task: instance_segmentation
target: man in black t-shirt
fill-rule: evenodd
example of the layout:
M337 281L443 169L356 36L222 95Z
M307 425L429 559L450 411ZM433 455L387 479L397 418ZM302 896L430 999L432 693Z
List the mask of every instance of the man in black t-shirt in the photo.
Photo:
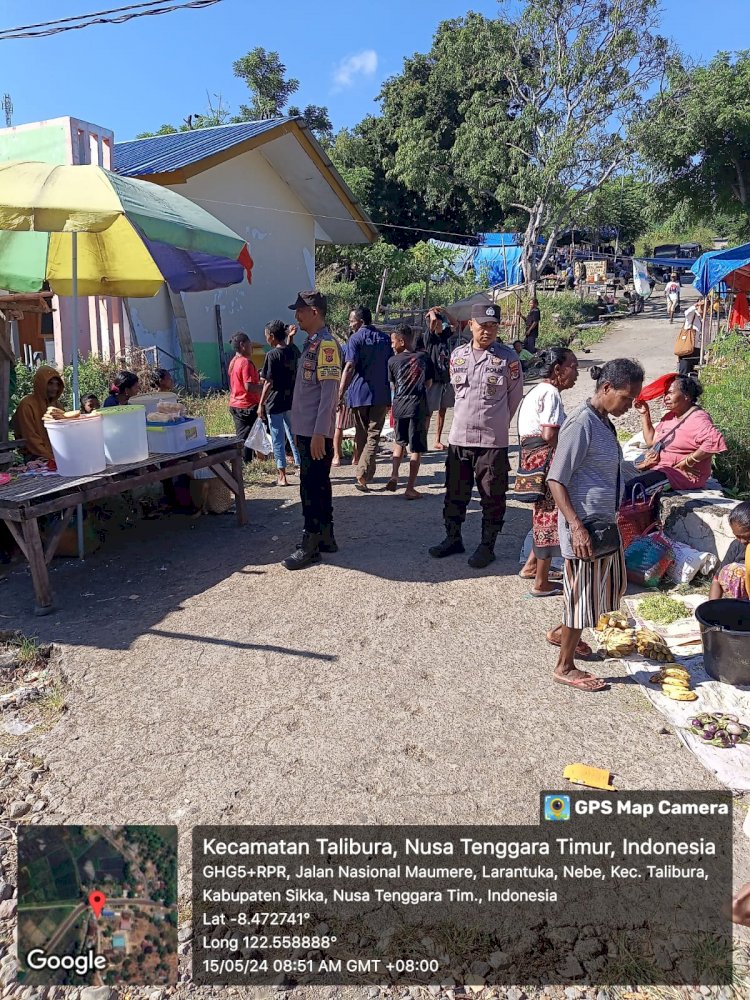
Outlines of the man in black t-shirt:
M258 414L262 420L267 415L274 456L277 467L277 483L280 487L289 485L286 472L286 455L285 440L289 441L295 466L299 467L300 460L292 432L290 417L298 360L301 352L288 341L288 328L282 321L276 320L266 326L265 337L271 349L266 355L260 375L263 385Z
M391 345L395 353L388 361L388 373L393 392L392 411L394 426L394 443L392 473L385 489L394 492L398 487L398 477L400 465L407 447L410 453L409 476L405 494L408 500L420 499L423 495L416 490L416 482L421 460L421 454L427 451L427 391L432 384L434 374L432 362L427 353L412 351L413 335L409 326L400 326L391 335Z

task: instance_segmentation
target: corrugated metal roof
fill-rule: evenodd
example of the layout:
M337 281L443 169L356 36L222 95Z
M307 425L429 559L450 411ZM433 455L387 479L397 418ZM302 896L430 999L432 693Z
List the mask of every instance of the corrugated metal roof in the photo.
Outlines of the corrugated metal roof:
M116 143L114 147L114 170L123 175L140 177L178 170L263 134L292 119L286 118L263 120L218 126Z

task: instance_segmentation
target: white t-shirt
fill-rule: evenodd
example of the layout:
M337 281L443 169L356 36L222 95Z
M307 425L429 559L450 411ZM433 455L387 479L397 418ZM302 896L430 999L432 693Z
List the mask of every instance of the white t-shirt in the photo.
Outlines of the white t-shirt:
M691 305L685 312L683 320L683 328L688 329L692 328L694 332L694 340L696 347L700 346L702 338L702 317L695 305Z
M665 287L665 295L668 297L674 296L679 297L680 291L680 285L675 281L670 281Z
M518 430L519 438L534 436L540 436L542 426L561 427L565 419L565 412L563 407L561 393L556 387L547 382L541 382L530 390L524 399L519 410L518 423Z

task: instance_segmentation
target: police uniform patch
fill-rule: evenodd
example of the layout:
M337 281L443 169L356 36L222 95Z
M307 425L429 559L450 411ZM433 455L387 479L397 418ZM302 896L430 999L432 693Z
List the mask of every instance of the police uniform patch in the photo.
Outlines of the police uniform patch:
M516 380L520 377L521 369L521 365L520 361L510 361L509 364L509 372L512 379Z
M492 385L498 383L499 379L498 375L490 374L487 378L487 382Z
M490 364L494 367L499 367L503 364L503 360L499 358L494 356L490 356Z
M485 388L485 397L493 397L497 395L498 389L498 385L491 385Z
M312 381L313 376L312 371L307 370L303 370L303 379L307 381Z
M315 363L312 361L306 360L303 364L304 369L311 371L315 369Z
M466 359L462 357L458 357L453 359L451 363L453 367L461 367L466 365Z
M323 347L323 351L324 357L324 361L326 365L330 365L334 363L334 358L335 352L334 348Z

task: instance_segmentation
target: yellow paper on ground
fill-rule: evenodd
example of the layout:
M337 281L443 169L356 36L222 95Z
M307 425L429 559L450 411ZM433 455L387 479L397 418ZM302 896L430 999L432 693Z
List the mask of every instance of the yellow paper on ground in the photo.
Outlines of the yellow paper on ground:
M568 765L564 768L563 777L574 783L603 790L616 790L612 784L613 776L608 770L577 763Z

